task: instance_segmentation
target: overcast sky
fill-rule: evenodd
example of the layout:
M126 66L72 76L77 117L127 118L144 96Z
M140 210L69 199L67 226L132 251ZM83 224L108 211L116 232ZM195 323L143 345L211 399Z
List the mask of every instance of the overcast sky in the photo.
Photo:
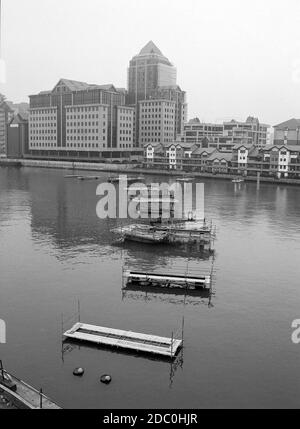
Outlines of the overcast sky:
M196 116L205 121L220 121L233 118L245 119L248 114L258 116L260 120L274 125L292 117L300 117L300 0L78 0L2 0L3 7L2 38L2 56L6 63L7 73L7 84L0 84L0 91L13 101L28 101L27 96L43 90L52 89L61 77L100 84L111 83L119 87L127 86L127 68L130 60L149 40L153 41L178 69L178 84L187 92L189 107L189 119Z

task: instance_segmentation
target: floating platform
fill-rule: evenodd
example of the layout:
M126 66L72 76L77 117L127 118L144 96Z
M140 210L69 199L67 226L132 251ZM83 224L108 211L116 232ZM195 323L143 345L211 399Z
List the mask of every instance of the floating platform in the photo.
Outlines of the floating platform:
M171 225L157 224L153 225L139 224L133 224L112 229L111 233L120 235L124 240L133 241L137 241L147 243L155 243L159 244L161 243L174 245L183 244L197 244L202 247L207 251L212 251L212 244L215 238L215 234L211 231L213 229L202 224L194 221L187 221Z
M185 177L181 178L177 178L176 181L180 183L182 182L183 183L187 183L191 182L195 180L195 177Z
M195 289L211 289L212 280L212 276L210 274L198 276L180 275L162 274L142 272L130 271L124 271L123 275L126 280L127 284L132 284L132 283L146 286L153 285L168 288L174 288Z
M83 181L89 181L98 180L101 178L98 176L78 176L78 178L77 176L78 180Z
M161 337L133 332L102 327L81 323L77 323L68 331L64 333L64 337L74 340L84 341L102 345L125 349L134 350L138 352L149 353L163 356L171 358L175 357L178 351L183 346L183 341L178 339Z
M121 183L119 184L125 183L130 184L128 183L133 183L144 180L144 177L127 177L125 178L117 176L115 177L110 177L108 178L108 182L113 184L116 183Z

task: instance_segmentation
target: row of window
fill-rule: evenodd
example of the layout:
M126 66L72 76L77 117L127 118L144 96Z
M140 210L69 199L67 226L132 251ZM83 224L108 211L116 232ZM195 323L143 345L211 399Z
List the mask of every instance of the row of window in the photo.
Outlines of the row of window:
M87 129L67 129L66 133L69 134L98 134L99 132L99 130L97 129L85 128ZM106 134L106 130L104 128L103 130L103 134Z
M33 123L39 122L43 122L48 121L46 122L52 121L56 121L57 118L56 115L51 115L49 116L48 114L48 116L30 117L30 122Z
M58 136L31 136L31 141L56 141L57 137Z
M48 129L44 129L42 130L30 130L30 134L32 135L36 135L51 134L56 134L56 130Z
M167 114L163 115L159 115L155 116L146 114L141 114L141 120L145 119L149 120L149 119L151 120L157 118L163 119L163 118L171 120L174 120L174 115Z
M99 119L100 117L100 116L97 112L95 115L95 113L93 114L87 114L83 115L83 114L66 115L66 119L69 120L75 120L90 119L88 120L95 119ZM106 119L106 114L103 114L103 118Z
M68 113L72 113L81 112L81 113L88 112L99 112L99 106L97 107L93 107L89 106L91 107L74 107L66 108L66 112ZM105 109L106 110L108 108L101 106L101 109Z
M67 127L75 127L77 128L79 126L85 127L89 127L94 126L99 127L99 123L98 121L96 122L81 122L75 123L71 122L67 122ZM105 121L103 124L103 127L107 126L106 125Z
M48 109L44 109L30 110L30 114L32 118L33 117L41 115L47 115L55 113L56 114L57 109L55 108L46 108Z
M130 137L120 137L120 141L132 141L132 138Z
M120 144L120 147L123 148L130 148L133 146L130 144Z
M130 121L130 123L133 119L133 116L120 116L119 120L122 121Z
M67 136L67 141L83 141L81 140L88 141L93 141L98 140L98 137L94 136L77 136ZM103 141L106 141L106 136L103 136Z
M31 123L30 126L31 130L33 128L47 128L45 127L52 128L56 128L56 123L47 123L43 124L37 123L39 124Z

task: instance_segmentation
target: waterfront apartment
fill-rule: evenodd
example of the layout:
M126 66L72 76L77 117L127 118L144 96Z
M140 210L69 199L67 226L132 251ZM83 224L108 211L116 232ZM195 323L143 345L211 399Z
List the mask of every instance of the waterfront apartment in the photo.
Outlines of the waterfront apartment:
M135 110L125 105L125 90L115 88L113 85L92 85L82 82L61 79L51 91L43 91L36 95L30 96L29 135L29 149L26 156L32 158L77 159L96 161L111 160L118 161L127 160L138 157L139 153L134 147L134 130Z
M274 144L277 145L300 145L300 119L291 119L275 126L274 127Z
M261 124L257 118L250 117L249 116L245 122L241 122L234 120L222 124L212 123L203 123L197 118L193 119L184 125L184 131L181 140L186 143L193 143L203 147L215 148L220 150L231 151L238 144L255 145L259 147L263 147L267 145L269 136L269 130L270 126L266 124Z
M206 172L215 174L220 173L224 174L228 173L242 175L244 176L261 174L263 176L279 178L300 178L300 146L268 145L261 148L255 145L245 144L241 144L235 145L232 151L225 151L214 148L202 148L197 145L193 144L177 142L166 144L155 144L149 143L144 146L144 166L147 168L196 172Z

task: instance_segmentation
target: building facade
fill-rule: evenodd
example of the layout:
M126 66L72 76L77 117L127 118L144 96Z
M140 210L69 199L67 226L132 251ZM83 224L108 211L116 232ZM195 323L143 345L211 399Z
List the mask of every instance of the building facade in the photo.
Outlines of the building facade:
M29 135L28 130L28 120L29 116L28 112L24 111L19 112L14 114L7 126L7 149L6 156L9 158L22 158L28 150Z
M186 143L195 143L201 147L208 147L226 151L231 151L238 144L256 145L258 147L263 147L267 145L269 136L269 125L260 123L257 118L248 117L246 122L240 122L233 120L222 124L212 123L202 123L197 117L184 125L184 131L181 140Z
M300 145L300 119L291 119L275 126L274 127L274 144L277 145Z
M206 137L210 143L214 143L218 144L219 138L223 136L223 130L224 128L222 124L202 123L198 118L194 118L184 125L183 135L181 141L187 143L193 143L202 146L203 141Z
M152 100L164 100L175 103L175 112L173 120L173 134L172 139L175 140L183 133L184 124L187 120L187 111L186 94L177 84L177 70L168 59L162 53L151 40L141 51L138 55L134 56L130 63L128 71L128 92L126 98L126 105L136 108L135 137L134 135L135 146L143 146L144 141L140 141L141 127L145 127L145 124L140 124L141 113L140 112L141 102ZM149 121L147 125L151 127L153 118L149 117Z
M7 152L7 127L9 122L13 116L14 112L11 106L9 105L7 101L3 100L0 104L0 155L5 156Z
M253 144L258 147L263 147L267 145L269 136L268 131L270 127L269 125L260 123L258 119L253 117L248 117L246 122L241 122L233 120L229 122L224 122L224 136L233 144Z
M28 156L55 158L59 157L76 159L81 158L97 160L128 158L139 154L133 150L134 114L134 109L125 106L125 91L119 91L112 85L90 85L86 83L61 79L52 91L46 91L30 97L29 134L29 147Z
M8 146L9 142L8 137L8 127L12 119L19 113L21 118L27 118L27 114L29 109L29 103L14 103L10 101L6 100L0 95L0 155L6 156L8 152Z
M134 56L130 62L128 73L128 104L137 105L139 101L146 100L152 97L152 93L161 87L176 86L177 74L177 70L172 64L162 53L151 40L140 52L138 55Z
M150 142L155 143L168 143L174 141L176 107L176 103L172 101L162 100L147 100L139 102L139 141L144 146L145 144Z
M144 146L144 165L148 168L164 170L181 170L189 172L200 172L216 174L228 174L245 176L257 176L258 173L263 177L278 179L285 178L295 178L300 180L300 145L268 145L261 148L254 145L248 145L244 144L236 145L232 151L223 151L213 148L199 148L197 145L177 142L173 142L168 144L158 144L149 143Z

